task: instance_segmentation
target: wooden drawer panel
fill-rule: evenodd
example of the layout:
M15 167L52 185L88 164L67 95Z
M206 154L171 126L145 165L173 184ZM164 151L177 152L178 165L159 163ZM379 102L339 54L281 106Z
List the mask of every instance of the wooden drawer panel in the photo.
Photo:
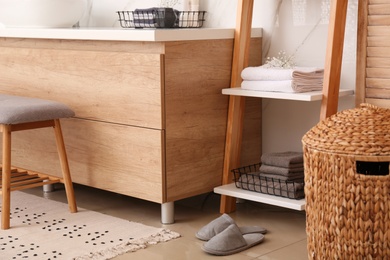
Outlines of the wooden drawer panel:
M166 44L165 66L166 84L165 92L166 124L166 179L167 201L173 201L212 191L214 187L221 185L225 147L228 100L228 96L221 94L222 89L230 85L233 40L218 40L220 41L172 42ZM256 98L255 103L247 102L248 109L245 115L245 128L251 131L245 133L243 155L252 163L260 158L261 144L261 100ZM260 65L261 59L261 39L254 39L251 57L257 57L250 60L253 66Z
M19 94L56 100L66 103L75 110L77 117L123 124L162 129L161 60L161 54L153 54L101 51L82 51L61 49L23 48L0 47L0 76L1 80L0 91L4 93Z
M163 202L162 192L162 181L164 176L162 156L162 131L149 129L75 119L62 120L63 131L72 177L74 182L159 203ZM53 130L49 128L38 130L15 132L13 136L13 165L55 175L60 176L60 171L58 157L56 151Z

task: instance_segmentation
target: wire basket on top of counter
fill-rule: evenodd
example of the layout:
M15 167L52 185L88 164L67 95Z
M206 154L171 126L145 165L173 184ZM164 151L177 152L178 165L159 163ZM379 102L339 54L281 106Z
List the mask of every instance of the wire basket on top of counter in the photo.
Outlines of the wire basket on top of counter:
M294 199L301 199L305 197L304 192L304 179L300 180L288 181L270 177L265 176L260 173L259 170L261 163L257 163L232 170L236 187L242 189L255 192L272 195Z
M205 20L206 11L178 11L171 8L153 8L149 9L141 9L133 11L118 11L119 21L122 28L198 28L202 27Z

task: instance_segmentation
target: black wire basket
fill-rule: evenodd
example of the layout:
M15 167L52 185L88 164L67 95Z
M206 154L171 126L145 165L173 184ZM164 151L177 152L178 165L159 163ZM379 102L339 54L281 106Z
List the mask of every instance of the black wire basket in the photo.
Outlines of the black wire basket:
M122 28L201 28L205 20L206 11L178 11L171 8L154 8L147 10L147 9L131 11L116 11L119 17L119 21Z
M261 163L257 163L232 170L236 187L242 189L260 193L272 195L294 199L301 199L305 197L304 192L304 180L287 181L275 178L267 177L261 174L259 170Z

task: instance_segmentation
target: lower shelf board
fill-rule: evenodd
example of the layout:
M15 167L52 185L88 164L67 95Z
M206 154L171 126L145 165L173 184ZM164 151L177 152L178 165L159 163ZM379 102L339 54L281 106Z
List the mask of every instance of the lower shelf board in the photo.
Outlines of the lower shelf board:
M286 208L302 211L305 210L305 206L306 202L305 199L298 200L281 197L266 194L258 193L237 188L234 183L225 185L214 188L214 192L218 194L225 195L242 199L273 205Z

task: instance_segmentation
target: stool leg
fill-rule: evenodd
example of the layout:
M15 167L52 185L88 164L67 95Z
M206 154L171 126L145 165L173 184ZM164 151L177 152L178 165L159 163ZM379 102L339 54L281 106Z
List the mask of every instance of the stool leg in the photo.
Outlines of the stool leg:
M75 199L73 186L70 173L65 147L60 123L59 119L55 119L54 122L55 123L54 128L56 138L57 148L61 165L66 194L70 211L70 212L74 213L77 212L77 208L76 201Z
M3 146L2 153L3 151L2 161L2 210L1 215L2 219L1 224L1 229L5 230L10 228L10 199L11 193L10 189L11 171L11 126L7 125L1 125L3 134Z

